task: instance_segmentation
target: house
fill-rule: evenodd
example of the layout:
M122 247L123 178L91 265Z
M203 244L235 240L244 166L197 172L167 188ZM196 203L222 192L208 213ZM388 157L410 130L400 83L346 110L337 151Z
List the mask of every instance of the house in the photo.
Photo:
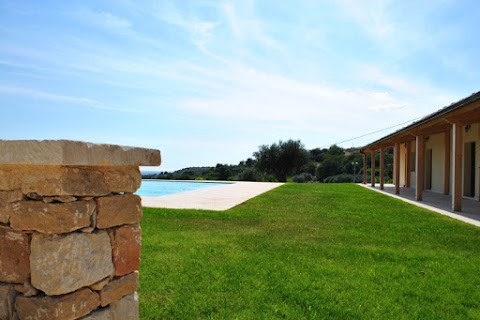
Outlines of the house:
M364 172L363 183L367 185L367 154L371 156L370 166L371 170L371 186L375 186L376 171L375 164L376 153L380 151L380 180L380 189L384 189L384 173L385 167L384 154L385 148L394 148L394 175L395 193L399 194L402 187L415 188L415 199L421 202L424 190L429 190L451 196L452 210L462 211L462 198L469 198L480 201L480 91L472 95L435 112L410 125L365 146L360 150L364 155Z

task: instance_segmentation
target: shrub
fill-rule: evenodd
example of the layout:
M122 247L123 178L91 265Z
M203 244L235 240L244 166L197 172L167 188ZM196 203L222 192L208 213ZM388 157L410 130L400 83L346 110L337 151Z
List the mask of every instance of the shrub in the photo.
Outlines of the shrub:
M278 181L275 176L271 174L266 174L268 175L265 175L263 179L262 180L262 181L269 182L278 182Z
M263 177L262 178L262 174L255 169L253 168L246 168L246 169L239 173L238 176L238 180L243 181L261 181Z
M338 174L340 175L336 175L328 177L323 180L323 182L328 183L340 183L353 182L353 175L351 174Z
M294 176L293 179L294 182L299 183L311 182L314 180L314 176L312 174L304 172Z

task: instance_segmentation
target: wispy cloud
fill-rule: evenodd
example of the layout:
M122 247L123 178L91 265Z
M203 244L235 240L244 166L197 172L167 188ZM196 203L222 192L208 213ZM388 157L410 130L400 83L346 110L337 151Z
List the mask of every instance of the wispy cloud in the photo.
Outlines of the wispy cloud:
M161 20L183 29L189 34L193 43L197 46L203 48L208 44L212 36L212 32L219 24L220 22L203 19L196 16L186 16L178 11L176 7L171 2L164 2L162 6L153 12L156 17Z
M102 11L98 12L90 9L84 8L75 13L75 14L91 24L110 32L118 34L129 35L133 35L132 22L125 18L117 16L110 12Z
M234 120L242 123L249 122L249 127L256 124L293 131L298 130L320 133L336 131L342 127L346 136L355 134L357 124L362 121L367 121L372 115L366 112L382 112L384 116L389 114L396 116L389 123L408 120L408 117L416 117L412 114L402 114L397 110L408 107L413 108L414 98L403 92L380 91L373 89L369 90L358 87L337 87L319 82L315 83L302 81L276 74L267 73L247 67L238 66L234 69L226 70L215 75L219 79L231 74L232 86L222 91L213 91L211 97L199 98L187 98L179 104L186 112L206 116L220 118L224 121Z
M232 3L226 3L223 5L223 9L225 13L228 23L237 41L243 42L243 38L244 36L242 28L234 6Z
M447 91L442 90L441 88L435 87L431 80L426 80L421 78L415 79L409 78L404 75L398 75L390 70L385 70L377 66L369 64L360 64L352 75L358 79L360 79L369 87L373 87L379 90L396 94L405 97L409 101L402 104L423 109L423 112L429 112L434 110L431 108L438 108L448 104L455 100L455 97ZM395 103L391 105L395 106Z
M221 8L224 13L224 17L234 37L234 40L241 46L246 46L264 48L279 51L283 51L284 49L283 45L266 31L262 19L258 17L255 11L255 1L247 1L245 2L227 2Z
M392 22L388 13L388 9L391 2L390 0L367 0L363 1L347 0L338 0L336 1L351 18L364 30L373 37L380 39L384 39L390 35L394 28L393 22Z
M480 81L475 65L480 47L474 42L479 5L450 0L434 1L367 0L299 1L295 2L275 1L149 1L139 3L131 0L107 3L87 0L79 4L64 3L60 6L16 2L4 7L6 19L0 22L0 98L30 105L33 99L67 109L78 110L87 108L117 112L142 112L149 115L144 120L163 124L152 131L145 128L135 133L139 140L160 140L163 135L174 141L169 150L174 155L180 147L184 152L176 158L191 159L187 152L204 140L200 149L229 150L221 154L237 154L238 159L245 156L245 151L239 154L235 147L244 142L246 151L279 138L299 137L313 147L347 139L425 115L472 92ZM206 156L222 162L219 154L209 150Z
M116 108L108 106L97 100L84 97L71 96L58 94L53 93L35 89L14 86L4 85L0 85L0 93L7 95L12 95L19 96L48 101L57 102L69 105L75 105L92 108L111 111L129 112L133 112L137 113L142 111L132 109L128 109Z

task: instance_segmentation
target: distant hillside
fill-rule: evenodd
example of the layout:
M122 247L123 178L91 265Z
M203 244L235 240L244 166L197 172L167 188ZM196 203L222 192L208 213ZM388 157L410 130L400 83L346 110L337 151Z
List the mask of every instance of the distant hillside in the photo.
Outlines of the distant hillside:
M142 173L142 179L158 179L181 180L193 180L203 176L206 172L207 173L215 168L213 167L188 167L183 169L171 172L164 172L152 173L150 172Z

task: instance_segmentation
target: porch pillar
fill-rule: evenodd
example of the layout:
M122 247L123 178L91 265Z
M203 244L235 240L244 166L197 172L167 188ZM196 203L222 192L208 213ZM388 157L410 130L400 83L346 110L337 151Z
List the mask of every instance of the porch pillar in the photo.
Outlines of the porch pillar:
M444 195L448 195L450 192L450 186L451 164L451 130L449 130L445 132L444 142L445 144L444 165L444 185L443 187L444 191Z
M455 123L453 125L453 176L452 209L455 211L461 211L462 207L462 170L463 150L462 125Z
M384 190L384 172L385 168L384 159L384 148L381 148L380 151L380 189L383 190Z
M371 153L371 186L374 187L375 187L375 173L376 169L375 164L376 152L374 149Z
M394 174L395 190L395 194L399 194L400 192L400 145L397 141L397 143L395 143L394 152L394 166L393 170Z
M406 149L406 156L405 160L406 164L405 175L405 186L408 188L412 187L411 186L411 180L410 176L411 168L410 156L411 150L411 141L407 141L409 142L405 143Z
M416 138L416 201L422 201L423 199L424 182L425 176L425 142L424 135L417 135Z
M367 185L367 154L365 153L363 153L363 184Z

